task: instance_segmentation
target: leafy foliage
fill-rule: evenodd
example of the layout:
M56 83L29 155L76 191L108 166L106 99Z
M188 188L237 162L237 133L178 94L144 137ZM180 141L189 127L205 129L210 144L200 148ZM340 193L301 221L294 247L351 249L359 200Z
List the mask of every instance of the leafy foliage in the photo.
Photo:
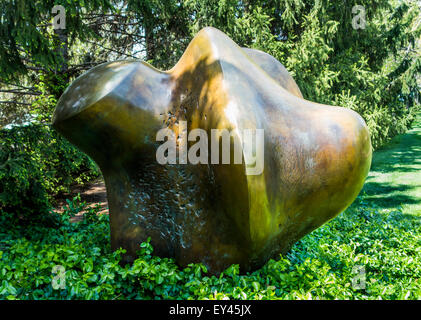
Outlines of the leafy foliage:
M13 226L13 218L6 215L0 216L0 246L0 298L15 299L418 299L421 295L421 248L420 244L421 222L403 215L399 209L381 209L368 203L361 196L356 204L338 217L304 238L294 246L289 254L276 260L270 260L262 269L242 276L237 265L233 265L218 276L209 276L202 264L192 264L184 268L177 266L172 259L162 258L153 255L153 249L149 242L140 244L137 259L131 264L121 265L122 249L112 252L109 245L109 223L107 215L96 215L97 209L89 209L80 223L69 223L70 217L81 210L86 210L85 206L75 198L62 216L56 216L54 229L41 226L26 228ZM52 283L54 265L62 265L65 270L65 289L54 289ZM357 265L364 267L366 272L365 289L352 286L353 280L357 275L353 268Z
M50 207L51 195L55 195L61 192L67 192L71 184L76 183L80 184L100 174L93 161L58 134L49 126L35 124L26 126L16 126L10 129L0 130L0 213L8 212L28 218L47 212Z
M27 58L33 59L37 65L48 69L60 65L64 64L63 56L56 50L61 44L57 42L57 37L52 35L51 30L47 30L47 23L53 18L52 9L55 5L63 5L66 9L67 13L66 18L66 29L70 36L78 36L82 40L95 35L89 27L82 22L81 16L84 12L92 10L111 10L110 2L105 0L85 1L81 0L63 1L44 0L40 1L10 0L12 1L0 1L1 22L0 27L0 67L2 75L5 79L16 77L17 73L22 73L28 71L22 60Z

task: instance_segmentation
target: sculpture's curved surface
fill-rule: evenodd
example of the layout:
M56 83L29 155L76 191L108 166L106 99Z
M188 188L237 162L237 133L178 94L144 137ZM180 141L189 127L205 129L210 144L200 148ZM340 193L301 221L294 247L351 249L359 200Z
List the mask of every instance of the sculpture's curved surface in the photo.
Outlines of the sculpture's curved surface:
M205 28L196 35L177 64L167 72L160 71L143 62L122 61L103 64L92 69L74 81L61 97L54 115L53 124L55 128L94 159L100 167L105 178L110 214L112 248L127 248L126 260L133 259L140 243L150 237L156 254L175 258L182 265L194 262L203 262L211 272L218 272L235 262L245 271L259 267L269 258L285 252L299 239L335 216L351 204L361 189L371 164L371 145L367 127L360 116L349 109L323 105L304 100L296 83L281 64L271 56L256 50L242 49L224 34L213 28ZM157 131L167 126L177 134L180 120L187 121L188 129L201 128L208 132L212 129L264 129L264 172L259 175L245 175L245 164L190 164L160 165L156 159L156 151L161 143L156 141Z

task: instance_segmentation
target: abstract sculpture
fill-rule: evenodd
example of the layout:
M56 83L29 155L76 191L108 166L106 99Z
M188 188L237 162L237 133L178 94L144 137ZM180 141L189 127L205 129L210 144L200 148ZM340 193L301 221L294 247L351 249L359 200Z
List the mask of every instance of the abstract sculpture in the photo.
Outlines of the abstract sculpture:
M125 262L133 260L141 242L150 237L155 254L175 258L180 265L196 262L203 262L211 273L219 273L232 264L239 264L242 271L249 271L260 267L270 258L286 252L299 239L338 214L351 204L361 189L370 167L372 153L369 133L363 119L356 113L346 108L328 106L304 100L296 83L283 66L273 57L260 51L241 48L222 32L213 28L205 28L196 35L177 64L170 71L162 72L143 62L121 61L103 64L92 69L75 80L60 98L53 119L53 126L74 144L94 159L101 169L106 184L110 216L112 248L126 248ZM234 133L229 143L233 146L237 130L262 129L264 133L264 168L261 174L247 175L245 163L161 164L157 162L157 150L162 143L156 137L159 130L167 127L179 139L181 121L186 122L189 130L200 128L209 133L213 129L226 129Z

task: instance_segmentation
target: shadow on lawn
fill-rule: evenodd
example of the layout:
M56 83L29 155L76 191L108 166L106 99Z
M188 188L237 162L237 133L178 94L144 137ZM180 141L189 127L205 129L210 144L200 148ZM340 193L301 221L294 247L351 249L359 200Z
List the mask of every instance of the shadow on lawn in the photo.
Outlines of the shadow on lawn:
M421 162L421 138L418 146L410 146L406 145L391 149L382 149L378 150L379 156L373 160L371 171L376 172L380 172L384 173L391 172L417 172L420 170Z
M396 208L402 205L407 204L418 204L421 200L404 193L414 188L413 186L407 185L392 185L387 183L371 182L367 179L362 192L365 192L366 196L365 198L367 201L374 202L378 206L382 208Z
M421 117L419 116L412 129L406 133L396 137L386 146L376 151L373 155L373 160L371 168L371 173L367 179L362 192L366 194L366 200L381 208L397 208L403 205L415 205L421 203L421 195L416 189L421 190L421 178L417 181L417 176L420 176L421 168ZM397 172L399 176L398 180L393 180ZM380 177L385 180L384 182L376 180Z
M373 160L371 170L373 172L380 172L384 173L393 172L416 172L421 170L421 115L419 115L413 126L413 129L404 134L397 136L389 143L375 152L373 156Z

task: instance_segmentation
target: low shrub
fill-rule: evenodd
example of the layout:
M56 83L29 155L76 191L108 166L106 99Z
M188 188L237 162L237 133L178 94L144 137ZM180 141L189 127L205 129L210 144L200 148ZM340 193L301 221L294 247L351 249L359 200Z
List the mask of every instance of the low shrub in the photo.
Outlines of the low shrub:
M33 124L25 126L16 126L9 129L0 130L0 214L11 212L25 218L39 216L48 211L53 195L68 191L71 184L81 184L99 175L99 171L93 161L71 144L48 125L37 125Z
M361 195L354 205L339 216L300 240L287 255L268 261L264 267L252 273L241 275L238 265L233 265L218 276L209 276L202 264L192 264L182 269L171 259L154 256L152 247L148 241L139 246L138 258L131 264L120 265L122 249L112 252L109 243L109 223L107 215L97 215L98 208L89 209L80 223L70 223L70 217L81 210L86 210L85 205L73 199L62 216L52 214L55 218L55 228L40 226L28 228L12 225L10 217L3 214L0 218L0 299L419 299L421 295L421 248L420 243L421 225L419 219L405 215L398 209L381 209L367 203ZM53 280L57 275L51 272L58 264L63 270L65 285L62 289L56 287Z

